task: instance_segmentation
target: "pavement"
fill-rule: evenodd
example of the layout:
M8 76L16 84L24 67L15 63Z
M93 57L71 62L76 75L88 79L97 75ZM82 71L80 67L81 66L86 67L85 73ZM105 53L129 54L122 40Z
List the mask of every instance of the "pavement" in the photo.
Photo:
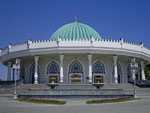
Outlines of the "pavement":
M65 105L58 105L40 104L28 103L24 102L20 102L13 100L12 99L12 95L2 94L0 94L0 113L150 113L150 96L143 96L142 100L138 100L126 102L118 103L103 104L87 105L85 103L86 100L81 99L73 100L67 100L67 104Z

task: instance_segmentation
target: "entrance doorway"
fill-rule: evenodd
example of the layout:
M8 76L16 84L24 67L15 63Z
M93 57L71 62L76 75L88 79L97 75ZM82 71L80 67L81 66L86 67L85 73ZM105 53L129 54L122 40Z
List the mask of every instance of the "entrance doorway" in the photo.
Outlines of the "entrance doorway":
M70 82L74 83L78 83L82 82L82 75L78 74L74 74L70 75L71 77L70 78Z
M58 63L55 62L57 61L52 61L47 67L47 78L48 76L47 80L48 78L48 83L58 83L59 81L59 67Z
M92 70L93 74L93 82L96 83L104 83L105 70L105 66L104 68L103 62L102 64L99 60L97 61L93 64Z
M50 75L49 78L49 83L58 83L58 75Z
M103 75L93 75L94 83L104 83L104 79Z
M78 61L76 60L72 62L69 67L69 77L68 78L69 82L74 83L79 83L83 82L83 67L81 63Z

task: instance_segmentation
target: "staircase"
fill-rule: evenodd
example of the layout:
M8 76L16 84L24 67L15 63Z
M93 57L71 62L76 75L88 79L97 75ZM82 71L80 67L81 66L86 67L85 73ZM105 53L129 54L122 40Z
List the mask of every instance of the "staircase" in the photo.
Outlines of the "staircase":
M17 85L17 95L20 95L20 98L25 98L27 96L26 98L32 97L32 98L80 98L108 98L106 97L110 98L110 94L112 94L112 98L114 94L115 95L114 98L116 98L116 95L128 95L132 95L134 90L134 86L131 84L106 84L100 89L96 89L96 87L91 85L91 84L86 83L88 84L58 84L60 85L54 88L56 89L51 89L50 87L45 84L21 84ZM150 98L150 88L140 88L136 86L137 97L141 98L146 97ZM13 94L14 92L14 87L10 87L12 88L0 88L0 94ZM28 96L26 95L30 95ZM41 94L41 97L40 96Z
M130 84L106 84L101 88L106 89L118 89L129 90L133 90L134 89L134 85ZM136 88L138 88L137 85Z
M32 85L34 84L21 85L17 87L17 93L19 98L57 98L55 99L62 98L97 98L112 98L129 97L129 98L133 97L133 94L127 93L126 95L123 90L127 88L132 88L132 85L120 84L116 85L117 84L108 84L104 85L101 89L97 89L96 87L91 84L87 84L89 83L85 84L59 84L59 86L56 86L55 89L51 89L48 85L44 84Z
M39 89L39 88L43 89L50 88L45 84L19 84L21 85L17 85L17 94L23 94L28 93L30 88ZM0 88L0 94L13 94L14 92L14 87L10 88Z
M90 89L91 90L92 89L96 89L96 87L88 83L82 84L83 83L77 84L73 83L75 84L71 83L63 84L65 83L61 84L58 85L60 86L56 86L55 89L59 89L60 91L60 89L64 90L65 89L70 90L74 90L72 89L76 90L80 89L78 90Z

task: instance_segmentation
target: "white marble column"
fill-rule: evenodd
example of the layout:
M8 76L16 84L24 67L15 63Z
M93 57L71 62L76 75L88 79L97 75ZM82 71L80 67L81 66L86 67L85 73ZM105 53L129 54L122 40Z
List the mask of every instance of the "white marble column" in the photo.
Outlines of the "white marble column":
M89 82L92 82L92 55L88 55L89 68Z
M138 72L138 80L140 80L140 72ZM138 71L139 71L139 70L138 69Z
M7 80L10 81L11 79L11 67L12 63L10 62L8 62L8 73Z
M64 55L59 55L60 59L60 81L62 84L64 76L63 71L63 63Z
M19 65L19 68L17 70L16 68L17 80L20 80L20 67L21 59L16 59L16 63L18 67Z
M37 56L34 57L35 63L35 67L34 80L34 84L38 84L38 63L39 57Z
M140 62L141 66L141 70L142 80L146 80L145 75L144 66L145 68L144 61L142 61Z
M117 84L118 82L118 78L117 65L117 59L118 57L117 56L113 56L114 64L114 83Z

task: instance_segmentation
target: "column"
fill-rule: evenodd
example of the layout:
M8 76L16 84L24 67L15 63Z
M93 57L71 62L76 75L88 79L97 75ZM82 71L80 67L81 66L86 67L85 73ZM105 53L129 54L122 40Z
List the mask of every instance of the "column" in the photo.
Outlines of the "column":
M138 80L140 80L140 71L138 69Z
M20 80L20 65L21 59L16 59L16 63L18 67L19 66L17 70L16 68L17 80Z
M63 63L64 55L59 55L60 59L60 82L63 82L64 75L63 72Z
M89 82L92 82L92 55L88 55L89 68Z
M144 61L142 61L140 62L141 66L141 70L142 80L146 80L145 75L144 66L145 68L144 63Z
M8 73L7 80L10 81L11 79L11 64L13 63L9 62L8 63Z
M34 84L38 84L38 63L39 57L37 56L34 57L35 63L35 67L34 80Z
M12 68L13 74L12 80L14 81L15 79L15 70L13 69Z
M135 58L132 58L131 60L131 64L132 76L132 80L136 80L136 74L135 76L136 72L135 63L136 63Z
M117 65L117 56L113 56L114 64L114 83L117 84L118 82L118 78Z

